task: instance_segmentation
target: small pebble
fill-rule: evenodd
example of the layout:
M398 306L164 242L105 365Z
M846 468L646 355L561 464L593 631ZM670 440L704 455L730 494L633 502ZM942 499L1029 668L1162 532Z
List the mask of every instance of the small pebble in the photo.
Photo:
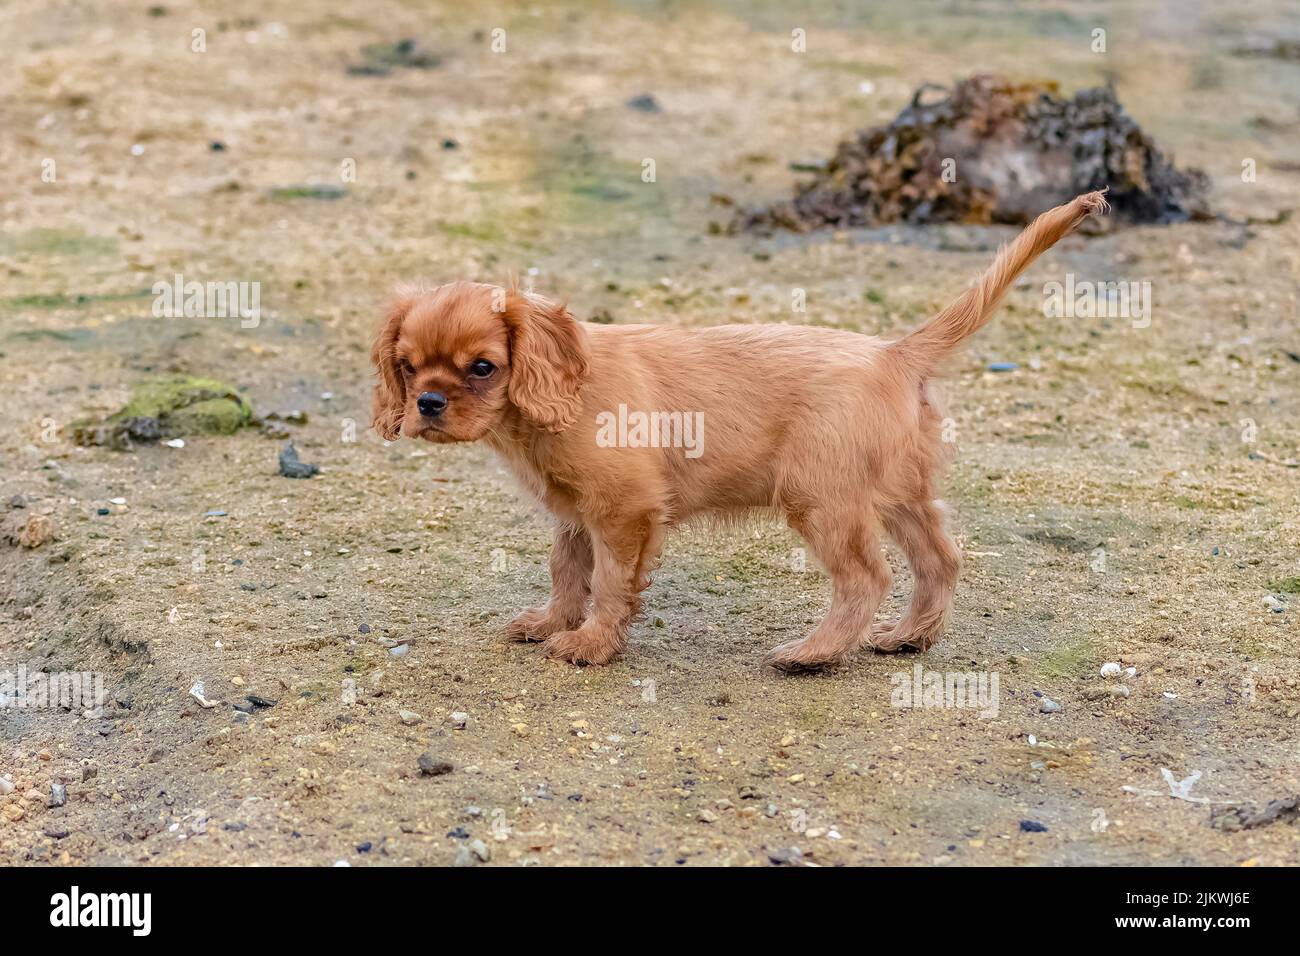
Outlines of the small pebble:
M422 775L429 776L439 776L451 773L454 768L450 762L436 758L427 752L420 755L417 762Z
M768 857L770 862L775 865L800 865L803 861L803 854L801 850L796 847L790 847L770 851Z
M1040 711L1043 713L1054 713L1062 711L1061 705L1048 697L1045 696L1040 699Z
M1100 669L1100 675L1105 678L1114 678L1119 676L1122 669L1120 664L1116 662L1106 662Z
M418 713L408 710L399 710L399 716L403 724L410 726L420 723L422 719Z
M65 806L67 802L67 792L65 784L56 783L52 783L48 806L52 808Z
M1019 828L1021 832L1035 833L1038 832L1047 832L1049 827L1037 821L1025 819L1019 822Z

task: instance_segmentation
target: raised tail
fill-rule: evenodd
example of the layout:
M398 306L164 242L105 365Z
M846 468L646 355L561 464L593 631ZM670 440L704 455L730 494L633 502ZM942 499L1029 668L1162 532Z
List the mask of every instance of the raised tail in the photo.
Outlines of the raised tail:
M1009 244L1001 248L993 263L976 284L927 324L890 345L890 349L900 356L910 368L924 375L933 374L948 356L987 322L1011 285L1035 259L1074 229L1093 212L1105 213L1109 209L1102 190L1080 195L1070 202L1043 213Z

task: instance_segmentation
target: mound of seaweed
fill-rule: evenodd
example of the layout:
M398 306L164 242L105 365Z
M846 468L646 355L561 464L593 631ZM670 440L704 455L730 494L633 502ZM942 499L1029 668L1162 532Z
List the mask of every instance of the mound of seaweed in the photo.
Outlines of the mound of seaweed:
M927 84L917 90L910 105L889 124L868 129L838 147L834 157L790 201L740 212L732 228L763 232L870 226L891 223L1028 223L1035 215L1080 193L1108 186L1113 219L1133 223L1164 223L1212 218L1205 201L1207 179L1199 170L1179 171L1125 111L1110 87L1084 90L1069 100L1058 95L1056 83L1016 84L995 75L976 75L949 89Z

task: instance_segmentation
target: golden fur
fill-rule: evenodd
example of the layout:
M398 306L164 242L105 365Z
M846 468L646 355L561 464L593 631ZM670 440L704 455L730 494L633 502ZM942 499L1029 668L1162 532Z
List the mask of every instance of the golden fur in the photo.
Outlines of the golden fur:
M668 527L697 516L730 515L756 508L779 509L830 574L834 591L828 615L807 637L780 645L767 655L768 663L790 671L839 663L866 642L877 650L926 649L941 636L959 574L959 551L945 532L935 482L949 449L940 439L943 415L932 384L946 358L987 321L1008 288L1032 261L1092 213L1106 210L1102 193L1089 193L1044 214L1003 249L980 281L927 325L896 341L832 329L775 325L695 329L578 323L563 306L529 293L466 281L400 292L376 339L372 358L379 372L374 404L374 427L386 440L402 436L438 442L486 440L555 519L551 600L514 618L506 632L517 641L541 641L547 655L576 663L604 664L622 651ZM597 440L599 416L620 408L703 415L703 453L693 459L674 447L605 447ZM874 616L891 580L878 535L880 528L901 547L916 581L912 601L899 622L872 630ZM435 416L420 414L419 397L436 394L447 406Z

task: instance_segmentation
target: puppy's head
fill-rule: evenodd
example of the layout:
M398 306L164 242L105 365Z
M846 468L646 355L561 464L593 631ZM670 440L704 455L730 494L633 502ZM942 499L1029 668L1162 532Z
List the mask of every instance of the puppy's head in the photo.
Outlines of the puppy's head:
M566 309L535 295L478 283L454 282L430 290L400 289L375 341L371 357L380 375L374 391L373 427L385 440L403 436L438 442L476 441L493 430L513 408L534 425L556 433L574 423L580 408L578 392L589 371L586 335Z

